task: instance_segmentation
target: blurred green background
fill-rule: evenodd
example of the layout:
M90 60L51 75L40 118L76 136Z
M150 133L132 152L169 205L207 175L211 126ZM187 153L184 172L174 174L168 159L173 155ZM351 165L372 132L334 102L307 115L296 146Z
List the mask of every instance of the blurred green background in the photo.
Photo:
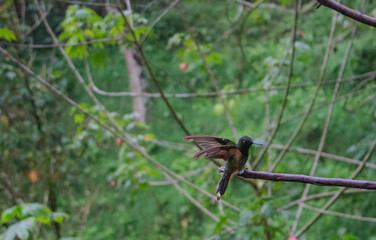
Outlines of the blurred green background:
M100 89L107 92L132 92L127 63L124 58L124 51L132 49L144 92L159 93L146 64L117 6L121 8L141 44L147 62L165 94L185 93L205 95L190 97L168 97L169 102L190 133L220 136L237 141L226 117L227 108L240 137L246 135L266 143L278 120L289 80L291 84L281 123L272 141L273 145L262 158L257 170L268 171L268 165L274 162L280 152L276 144L285 145L299 124L314 95L327 48L334 11L323 6L315 11L316 1L277 0L273 1L163 1L104 1L39 1L41 10L47 13L46 19L70 58L89 89ZM0 239L287 239L307 223L317 212L304 208L295 231L291 231L299 207L281 208L302 196L305 185L298 183L275 183L263 185L263 181L255 180L250 184L234 177L222 199L237 207L237 212L219 203L186 184L178 182L185 195L147 159L105 128L49 90L32 75L26 73L6 55L2 54L0 68L0 210L1 214ZM144 97L145 121L140 121L129 96L107 96L93 92L106 110L100 108L91 100L42 22L35 0L8 0L0 4L0 46L91 114L110 126L114 126L104 112L108 111L122 129L154 159L203 190L214 195L221 176L213 163L206 159L192 160L198 148L182 141L185 134L160 97ZM338 156L320 159L314 176L350 178L358 165L334 160L342 157L362 161L376 137L375 91L376 41L375 29L338 14L325 74L312 111L299 134L274 172L310 175L315 155L296 151L296 147L318 151L334 88L344 60L346 64L322 151ZM298 239L376 239L374 218L362 221L324 214ZM376 215L375 193L362 191L343 195L328 209L335 212L372 218ZM371 155L357 179L374 181L376 158ZM299 6L292 76L289 75L295 3ZM311 186L309 195L340 190L336 187ZM205 96L207 92L216 92L208 71L209 66L223 95ZM322 197L305 203L320 209L330 198ZM366 1L364 13L372 16L376 10L375 1ZM362 1L340 1L353 9L361 9ZM262 148L252 147L249 162L256 160ZM352 48L347 59L345 50L352 39ZM192 196L202 207L197 207L186 195ZM204 213L203 208L212 213L215 219ZM127 11L127 3L131 4L132 14Z

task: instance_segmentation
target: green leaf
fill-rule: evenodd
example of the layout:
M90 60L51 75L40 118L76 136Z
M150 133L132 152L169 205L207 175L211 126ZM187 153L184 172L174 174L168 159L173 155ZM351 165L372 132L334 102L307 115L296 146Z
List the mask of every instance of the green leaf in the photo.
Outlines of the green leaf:
M47 215L47 214L52 212L49 208L41 204L37 203L31 203L29 204L24 204L22 208L22 216L20 217L24 218L30 216L38 217L41 215Z
M45 224L50 224L51 222L51 220L48 216L44 215L39 215L37 218L38 222Z
M359 238L357 238L357 237L350 234L348 234L342 239L345 240L359 240Z
M22 211L22 207L19 205L11 208L7 209L2 212L1 219L2 223L6 223L12 219L12 218L16 217L20 218L21 216Z
M171 47L179 45L184 37L185 37L185 33L177 33L175 34L171 37L168 39L167 49L170 49Z
M215 228L215 232L218 233L220 232L223 226L227 223L228 217L224 216L222 217L221 217L219 222L216 224Z
M65 213L61 212L55 212L50 215L51 220L58 223L62 223L65 218L66 220L69 216Z
M84 120L84 114L80 113L79 114L75 114L74 117L74 122L77 123L82 123Z
M184 46L188 48L189 50L194 51L196 50L196 46L192 38L190 37L188 37L184 42Z
M90 59L96 67L97 66L103 67L106 60L107 61L109 59L107 55L104 50L100 50L95 52L90 55Z
M273 216L275 212L275 207L274 209L273 205L266 203L268 204L264 204L261 208L261 212L260 210L261 215L265 218L269 218Z
M0 38L3 38L10 42L14 41L12 40L17 40L16 36L15 35L12 31L7 28L1 28L0 31Z
M90 15L90 11L87 9L80 9L75 12L75 16L78 18L84 18Z
M206 60L209 64L213 64L218 65L222 63L221 55L222 54L213 52L211 53L205 58Z
M1 237L0 239L5 240L22 239L20 240L27 239L29 236L29 232L31 232L36 226L35 222L35 218L31 217L14 224L9 227Z
M290 0L280 0L281 4L286 6L287 5L291 5L292 1Z
M251 210L245 210L240 213L240 223L246 225L252 223L253 213Z

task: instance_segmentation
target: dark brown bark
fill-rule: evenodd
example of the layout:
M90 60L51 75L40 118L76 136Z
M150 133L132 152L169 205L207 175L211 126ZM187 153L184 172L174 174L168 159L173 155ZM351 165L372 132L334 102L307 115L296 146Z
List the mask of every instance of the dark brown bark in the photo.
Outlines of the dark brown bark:
M317 0L320 4L330 8L340 13L357 21L368 25L374 27L376 27L376 19L374 18L354 10L333 0Z
M359 188L363 189L376 190L376 182L370 181L352 180L337 178L327 178L317 177L302 175L295 174L291 174L271 173L267 172L247 171L247 170L239 176L246 178L260 179L264 180L273 181L296 182L305 183L322 186L337 186L342 187ZM220 167L219 170L221 172L224 170Z

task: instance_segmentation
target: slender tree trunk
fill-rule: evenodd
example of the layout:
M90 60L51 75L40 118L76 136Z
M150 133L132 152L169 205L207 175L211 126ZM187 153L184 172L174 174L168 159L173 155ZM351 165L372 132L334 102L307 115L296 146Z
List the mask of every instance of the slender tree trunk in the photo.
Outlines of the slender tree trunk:
M134 50L132 48L128 49L123 52L127 67L129 75L129 80L132 93L133 92L138 93L142 93L144 89L145 83L145 78L143 77L141 64L135 59L135 54ZM138 122L145 123L146 117L146 112L145 99L141 96L134 96L133 98L132 96L133 105L133 109L136 114L137 112L136 121Z

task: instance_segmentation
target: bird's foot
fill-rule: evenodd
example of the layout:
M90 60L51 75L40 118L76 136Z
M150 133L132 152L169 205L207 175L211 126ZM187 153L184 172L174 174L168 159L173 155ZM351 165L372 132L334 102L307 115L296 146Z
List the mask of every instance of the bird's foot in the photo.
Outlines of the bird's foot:
M225 167L223 166L219 167L218 166L218 171L219 173L223 173L225 169Z
M239 171L238 175L240 175L240 176L244 174L244 172L248 170L248 168L243 169L240 173Z

